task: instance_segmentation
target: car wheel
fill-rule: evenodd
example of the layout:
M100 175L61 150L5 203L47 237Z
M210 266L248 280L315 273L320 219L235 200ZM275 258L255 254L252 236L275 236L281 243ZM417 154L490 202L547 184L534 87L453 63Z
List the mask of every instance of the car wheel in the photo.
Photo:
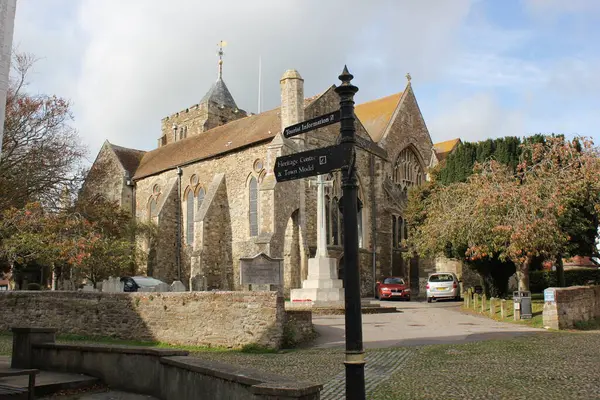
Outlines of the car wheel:
M461 301L461 296L459 295L455 297L455 301Z
M432 302L432 298L430 297L428 297L427 300L428 303L431 303Z
M406 301L410 301L410 296L406 298Z

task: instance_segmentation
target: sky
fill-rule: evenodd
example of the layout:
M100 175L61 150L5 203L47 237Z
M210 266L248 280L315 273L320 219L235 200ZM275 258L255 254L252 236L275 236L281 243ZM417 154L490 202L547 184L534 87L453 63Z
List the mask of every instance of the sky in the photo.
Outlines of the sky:
M470 141L510 135L521 136L537 133L560 133L592 137L600 145L600 51L600 0L577 0L241 0L18 0L13 45L16 51L34 54L38 59L29 78L31 92L57 95L71 100L74 118L73 124L88 147L91 162L104 141L148 151L156 147L162 118L199 102L217 77L217 42L226 40L223 77L238 106L249 112L258 112L259 57L262 65L262 111L277 107L280 102L279 79L286 69L297 69L305 80L305 97L313 96L338 83L339 72L347 65L359 90L355 99L358 104L404 90L408 71L411 75L413 89L434 143L454 138Z

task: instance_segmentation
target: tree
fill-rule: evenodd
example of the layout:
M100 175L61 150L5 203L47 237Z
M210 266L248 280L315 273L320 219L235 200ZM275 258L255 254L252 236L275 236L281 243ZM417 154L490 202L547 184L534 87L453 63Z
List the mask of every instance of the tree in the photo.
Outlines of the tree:
M597 150L589 140L580 139L570 142L561 137L548 137L543 141L528 141L522 145L521 161L514 172L511 167L492 160L475 165L474 172L465 182L459 182L444 186L439 184L427 189L430 193L420 211L414 206L408 208L408 218L423 222L413 228L413 243L423 255L449 254L459 257L476 266L496 258L501 262L514 262L519 280L519 290L528 290L528 270L536 258L555 259L572 251L590 247L588 235L597 231L600 199L600 163ZM419 199L417 193L411 195L411 203ZM581 238L579 242L572 238Z
M44 95L34 95L27 92L27 78L35 60L30 54L15 54L13 60L13 77L10 81L7 95L6 114L2 147L2 156L0 160L0 211L10 207L23 208L27 203L40 202L47 206L57 206L57 202L64 187L73 188L81 182L80 163L85 151L76 132L69 124L72 119L69 102L56 96Z
M138 247L135 237L153 238L156 233L153 225L138 222L128 213L115 204L98 197L58 212L45 210L40 203L29 204L22 209L12 208L4 212L0 225L0 258L6 260L11 271L18 272L20 266L35 264L48 267L56 277L71 278L79 281L86 279L94 284L110 276L118 276L135 273L136 266L143 262L146 254Z

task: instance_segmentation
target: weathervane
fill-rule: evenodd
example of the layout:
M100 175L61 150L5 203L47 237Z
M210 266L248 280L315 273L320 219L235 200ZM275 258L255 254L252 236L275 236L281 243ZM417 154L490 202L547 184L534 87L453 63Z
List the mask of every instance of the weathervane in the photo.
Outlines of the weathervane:
M411 77L410 73L407 73L406 76L407 81L410 83L411 79Z
M223 49L227 44L227 42L222 40L218 43L219 49L217 55L219 56L218 67L218 80L222 79L222 70L223 58L222 60L223 54L224 54Z

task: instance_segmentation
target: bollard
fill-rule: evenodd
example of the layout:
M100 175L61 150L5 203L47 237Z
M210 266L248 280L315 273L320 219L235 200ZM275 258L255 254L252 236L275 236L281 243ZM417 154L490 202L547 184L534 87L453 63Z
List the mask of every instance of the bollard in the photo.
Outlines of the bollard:
M487 304L486 299L487 301L485 294L483 294L481 300L481 312L484 313L487 311Z
M490 297L490 306L489 311L490 315L492 318L495 317L496 313L496 300L493 296L491 299Z
M475 294L473 298L473 309L476 310L479 302L480 297L479 294Z
M503 319L507 317L506 302L505 298L500 301L500 308L501 318Z

